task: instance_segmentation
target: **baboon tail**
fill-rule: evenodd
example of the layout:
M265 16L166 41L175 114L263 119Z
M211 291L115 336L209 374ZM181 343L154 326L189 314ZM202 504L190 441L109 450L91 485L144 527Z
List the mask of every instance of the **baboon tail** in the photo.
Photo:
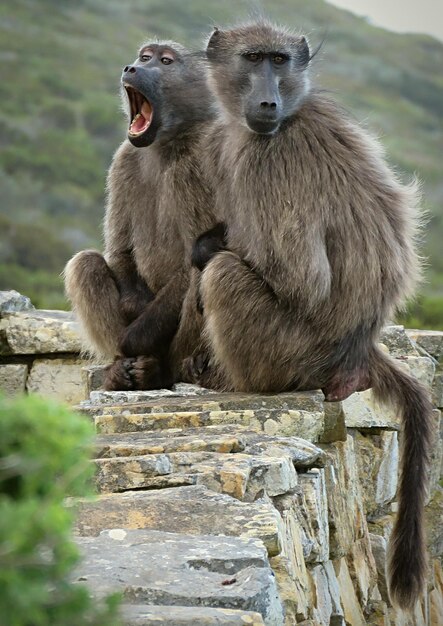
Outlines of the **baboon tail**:
M398 367L390 357L374 347L370 356L370 372L373 389L377 398L382 401L391 403L399 412L402 418L402 442L401 469L397 494L398 502L398 511L388 550L388 563L387 568L391 602L405 610L412 610L423 590L426 576L427 563L424 524L424 508L428 485L428 468L430 457L431 429L431 415L433 408L426 389L414 378Z

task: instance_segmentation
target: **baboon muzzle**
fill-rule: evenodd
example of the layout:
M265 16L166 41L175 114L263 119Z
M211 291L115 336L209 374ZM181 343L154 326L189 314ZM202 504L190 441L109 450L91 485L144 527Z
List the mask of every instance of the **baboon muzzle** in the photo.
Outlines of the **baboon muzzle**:
M147 69L136 65L128 65L123 70L121 80L127 96L130 108L130 123L128 131L128 140L136 147L144 147L148 146L154 142L158 131L161 126L161 98L160 73L158 69L154 68Z

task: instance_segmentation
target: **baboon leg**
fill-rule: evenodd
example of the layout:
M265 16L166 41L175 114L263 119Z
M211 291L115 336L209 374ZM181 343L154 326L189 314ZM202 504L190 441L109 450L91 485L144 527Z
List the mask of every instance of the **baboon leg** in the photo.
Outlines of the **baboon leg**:
M106 369L104 384L104 388L109 391L130 390L148 390L171 386L171 382L170 375L165 372L165 368L157 357L140 356L135 358L118 358L110 365Z
M294 314L287 311L278 301L270 287L245 263L236 254L226 251L218 254L212 259L202 274L201 291L205 314L205 334L208 338L215 362L229 382L227 386L239 391L277 391L299 387L302 381L297 378L307 357L304 353L294 355L294 346L308 344L306 337L313 333L307 324L294 322Z
M200 274L196 269L191 269L190 283L184 299L181 311L179 327L171 344L169 352L169 362L174 382L196 382L195 378L188 367L189 359L191 359L195 352L199 352L203 350L203 341L202 337L203 325L203 318L198 306Z
M125 327L125 321L120 311L120 295L112 272L102 255L95 251L90 250L77 253L68 263L64 271L66 292L81 326L86 351L102 358L112 358L120 353L118 347L119 339Z

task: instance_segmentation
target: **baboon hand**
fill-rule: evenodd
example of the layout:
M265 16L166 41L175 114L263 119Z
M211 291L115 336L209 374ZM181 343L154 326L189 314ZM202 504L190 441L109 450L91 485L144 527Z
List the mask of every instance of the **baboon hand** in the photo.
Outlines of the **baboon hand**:
M193 266L197 267L201 271L205 268L207 264L212 258L216 254L221 251L226 249L226 241L227 231L225 223L221 222L216 225L216 226L199 236L195 242L192 251L191 261Z

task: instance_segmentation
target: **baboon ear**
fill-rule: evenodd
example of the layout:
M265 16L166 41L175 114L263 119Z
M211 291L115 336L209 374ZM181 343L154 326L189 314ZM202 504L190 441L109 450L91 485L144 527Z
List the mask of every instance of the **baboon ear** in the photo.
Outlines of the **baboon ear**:
M297 60L300 66L304 68L308 65L311 59L310 51L308 42L303 35L298 41L297 46Z
M206 52L209 60L215 60L218 56L220 49L220 43L222 39L223 33L216 26L208 42Z

